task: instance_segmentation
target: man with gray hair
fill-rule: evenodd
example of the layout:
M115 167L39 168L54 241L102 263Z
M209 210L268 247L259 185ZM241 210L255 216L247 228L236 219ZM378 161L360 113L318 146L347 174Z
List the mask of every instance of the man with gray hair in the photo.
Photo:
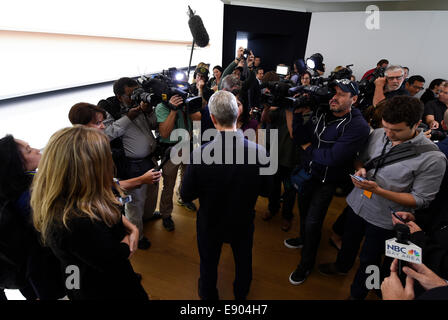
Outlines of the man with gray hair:
M222 90L213 94L209 100L209 108L212 122L218 131L213 140L194 150L191 156L191 164L187 166L181 189L181 196L186 202L199 198L200 206L197 215L197 240L200 259L200 276L198 284L199 297L204 300L215 300L219 299L217 287L217 271L222 245L227 242L231 245L235 262L234 296L238 300L244 300L249 292L252 276L252 253L255 212L254 208L259 195L268 196L271 183L271 176L260 174L260 169L266 165L259 162L266 154L266 150L261 146L246 139L241 131L237 131L238 108L236 98L232 93ZM195 159L201 159L200 163L196 163ZM258 156L251 158L250 154Z
M375 80L375 90L373 100L373 105L376 106L380 102L386 99L389 99L395 96L404 95L410 95L402 86L404 79L404 71L402 67L394 65L390 65L385 71L385 77L380 77Z
M231 74L224 77L221 82L221 90L231 92L234 94L238 93L242 87L242 82L239 78L232 74ZM201 134L203 135L206 130L215 128L210 116L209 104L201 110Z

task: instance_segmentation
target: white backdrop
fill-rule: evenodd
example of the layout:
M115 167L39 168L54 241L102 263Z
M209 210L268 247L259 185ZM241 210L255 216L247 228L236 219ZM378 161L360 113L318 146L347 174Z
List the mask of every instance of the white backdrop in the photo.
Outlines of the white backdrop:
M223 21L223 3L219 0L191 0L187 2L180 0L130 0L126 1L110 0L63 0L16 0L3 3L0 12L0 69L2 75L0 79L0 100L23 95L113 80L123 76L136 76L173 67L183 67L188 65L191 49L192 36L188 24L188 4L201 17L210 38L209 47L195 49L192 64L194 65L202 61L221 65Z
M364 23L368 16L365 12L313 13L311 21L306 53L306 58L316 52L322 53L326 67L326 76L338 65L354 64L354 74L359 81L365 71L375 67L377 62L383 58L389 59L390 63L410 67L410 75L421 74L426 80L426 86L435 78L448 78L448 62L447 58L448 44L445 34L448 29L448 11L420 11L398 12L380 12L380 30L368 30Z

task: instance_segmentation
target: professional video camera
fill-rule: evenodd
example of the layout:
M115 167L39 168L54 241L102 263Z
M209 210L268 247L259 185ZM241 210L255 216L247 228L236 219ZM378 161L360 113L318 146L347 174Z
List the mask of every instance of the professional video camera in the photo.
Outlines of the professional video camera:
M333 71L328 78L318 77L312 77L311 81L312 85L320 86L324 86L331 82L335 80L349 79L350 80L353 73L350 67L354 65L352 64L346 66L338 71Z
M361 111L369 107L372 103L375 87L374 82L377 78L385 76L385 68L382 67L375 70L369 77L358 82L359 89L360 93L358 100L358 107Z
M291 109L295 109L303 107L308 107L313 110L315 110L320 107L328 108L328 102L334 94L334 91L328 86L299 86L293 87L292 82L288 81L277 81L275 82L269 82L261 85L262 88L269 88L269 93L262 94L262 103L273 105L280 107L285 107Z
M153 75L150 77L143 76L138 80L141 85L141 88L137 88L131 95L131 99L137 102L142 101L149 103L153 107L159 103L164 101L168 106L168 102L173 95L178 95L182 98L184 102L183 106L188 114L191 114L200 111L202 107L202 98L198 96L191 96L189 93L189 86L188 82L173 79L163 71L162 73Z

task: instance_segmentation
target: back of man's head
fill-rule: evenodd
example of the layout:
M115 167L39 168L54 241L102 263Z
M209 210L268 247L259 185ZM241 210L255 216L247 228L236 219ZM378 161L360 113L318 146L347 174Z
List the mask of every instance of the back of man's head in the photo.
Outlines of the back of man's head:
M386 122L390 124L397 124L403 122L405 122L407 126L411 128L421 120L424 110L424 106L422 102L417 98L406 96L396 96L390 99L385 100L384 110L382 115L382 119Z
M238 107L236 99L234 95L230 92L220 90L215 93L210 97L209 102L209 109L210 113L222 127L231 128L235 125L238 117Z
M236 89L239 90L241 89L242 83L240 79L236 76L232 74L228 75L222 79L222 90L231 91Z
M123 95L124 93L125 95L125 88L128 87L133 88L131 87L136 87L138 86L138 82L135 80L127 77L123 77L115 81L113 86L113 90L114 94L118 97Z

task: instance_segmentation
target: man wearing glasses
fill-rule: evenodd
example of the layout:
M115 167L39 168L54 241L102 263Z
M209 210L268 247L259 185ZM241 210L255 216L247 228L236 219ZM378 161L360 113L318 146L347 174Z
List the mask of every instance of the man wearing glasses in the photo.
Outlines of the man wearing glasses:
M404 95L410 95L404 88L400 88L404 80L404 71L402 67L393 65L388 67L385 71L385 77L380 77L375 80L375 90L373 100L373 105L376 106L380 102L386 99L389 99L395 96Z
M405 88L408 92L410 96L414 96L424 89L425 80L422 76L418 75L414 75L409 78L405 85Z

